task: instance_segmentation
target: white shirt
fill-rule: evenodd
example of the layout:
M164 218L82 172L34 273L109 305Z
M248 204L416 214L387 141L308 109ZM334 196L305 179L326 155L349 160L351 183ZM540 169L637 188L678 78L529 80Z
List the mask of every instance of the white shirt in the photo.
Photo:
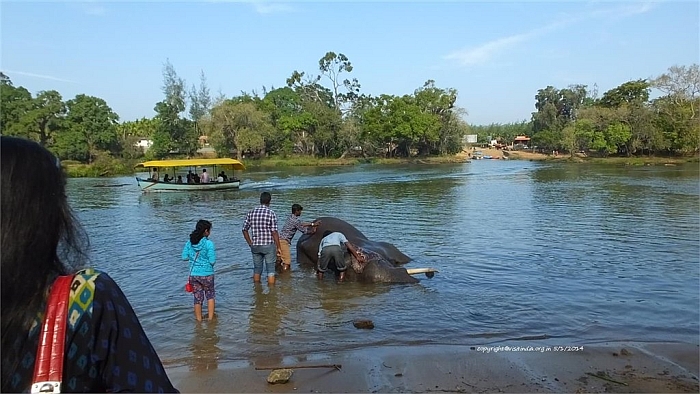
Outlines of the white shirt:
M200 182L203 183L209 183L210 179L208 173L204 172L203 172L201 176Z

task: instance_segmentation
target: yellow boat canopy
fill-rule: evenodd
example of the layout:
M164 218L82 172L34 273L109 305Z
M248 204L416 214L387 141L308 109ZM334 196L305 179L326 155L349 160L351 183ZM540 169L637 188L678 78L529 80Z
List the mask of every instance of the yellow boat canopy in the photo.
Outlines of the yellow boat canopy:
M217 158L215 159L192 159L170 160L161 160L149 161L137 164L136 167L143 167L147 168L158 167L172 167L215 166L232 166L234 170L244 170L245 168L244 164L236 159L226 158Z

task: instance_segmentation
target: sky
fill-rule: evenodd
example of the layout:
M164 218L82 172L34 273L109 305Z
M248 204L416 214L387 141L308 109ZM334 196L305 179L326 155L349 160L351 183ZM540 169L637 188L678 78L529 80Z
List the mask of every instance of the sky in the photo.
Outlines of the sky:
M57 90L66 101L79 93L103 98L124 122L154 115L154 105L163 99L163 66L168 60L188 85L197 84L203 70L213 97L222 92L227 97L284 86L294 70L318 76L318 61L329 51L346 54L354 67L348 77L358 79L364 94L411 94L428 80L434 80L437 87L458 89L457 105L468 111L464 119L472 125L517 122L531 119L537 91L550 85L560 89L572 84L586 84L591 94L596 83L599 95L628 81L659 76L673 66L700 63L700 6L698 1L507 1L355 1L351 2L226 0L176 1L41 1L0 1L0 70L9 76L15 86L23 86L34 94L43 90Z

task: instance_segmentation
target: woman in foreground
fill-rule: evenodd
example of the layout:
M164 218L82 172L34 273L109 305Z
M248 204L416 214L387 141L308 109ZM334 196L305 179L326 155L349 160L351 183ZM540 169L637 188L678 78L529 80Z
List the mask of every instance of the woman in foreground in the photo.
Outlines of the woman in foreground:
M208 239L211 232L212 226L211 222L204 220L199 220L194 231L190 235L182 251L182 259L189 261L190 273L188 280L193 287L194 307L194 313L197 321L202 321L203 300L207 298L208 320L211 321L215 318L215 295L214 266L216 262L215 248L213 242Z
M38 144L28 140L2 136L0 140L1 266L2 392L28 392L32 383L37 348L49 291L57 276L75 274L68 304L64 365L61 392L176 392L129 302L117 284L106 274L89 269L77 271L86 261L87 239L72 213L65 194L65 176L56 157Z

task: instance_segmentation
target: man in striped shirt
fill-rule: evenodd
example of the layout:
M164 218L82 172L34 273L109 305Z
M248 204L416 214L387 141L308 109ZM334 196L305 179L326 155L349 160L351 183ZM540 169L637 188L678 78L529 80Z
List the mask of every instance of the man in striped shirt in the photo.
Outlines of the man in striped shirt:
M281 256L282 270L285 271L290 269L291 261L291 254L290 250L291 246L291 242L297 230L298 230L305 234L310 234L314 233L316 228L320 223L320 221L308 222L301 222L299 218L302 212L303 208L300 204L292 204L292 213L285 223L280 233Z
M277 229L277 216L269 207L271 200L271 194L268 192L262 192L260 198L260 205L251 210L247 215L242 230L243 236L250 247L253 258L254 272L253 278L254 282L260 282L264 264L267 270L268 285L273 285L275 282L275 270L276 256L281 254L279 237ZM252 235L248 233L251 229Z

